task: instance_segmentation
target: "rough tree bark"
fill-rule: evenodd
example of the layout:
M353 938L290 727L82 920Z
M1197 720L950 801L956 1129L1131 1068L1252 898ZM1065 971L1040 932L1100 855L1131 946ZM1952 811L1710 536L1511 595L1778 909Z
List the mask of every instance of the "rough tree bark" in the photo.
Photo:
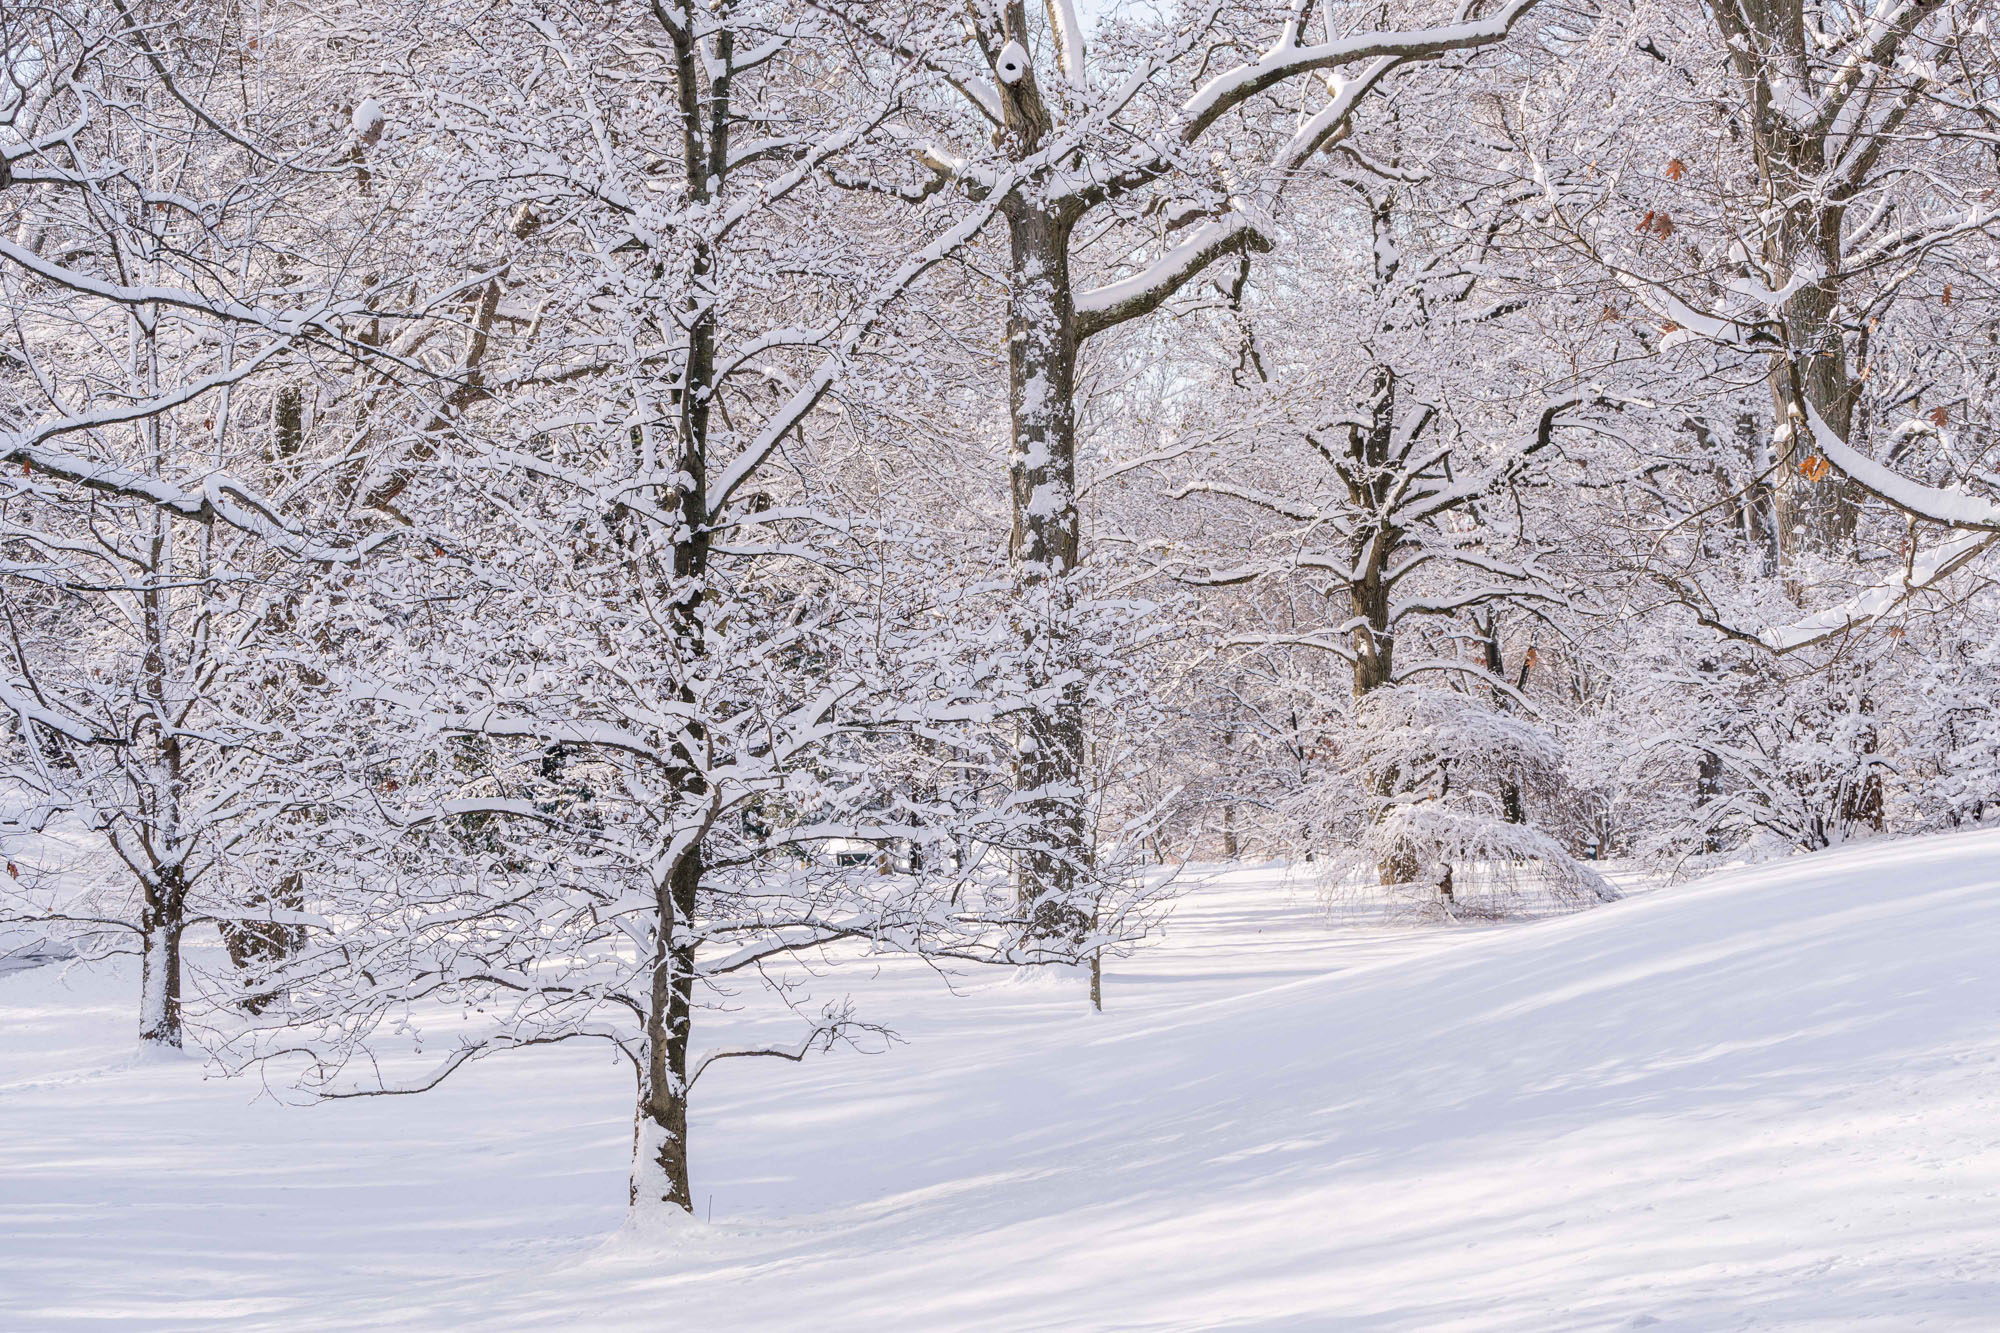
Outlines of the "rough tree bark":
M1009 467L1013 522L1010 552L1020 597L1018 613L1032 691L1044 702L1024 714L1018 728L1015 782L1025 794L1038 840L1019 854L1019 897L1031 934L1044 941L1074 943L1083 939L1093 913L1083 902L1089 850L1084 783L1083 682L1068 664L1080 535L1075 486L1077 441L1074 396L1079 345L1068 253L1073 209L1049 207L1025 192L1016 192L1001 207L1009 232L1008 346L1011 440ZM1039 136L1038 103L1018 110L1034 92L1031 76L1015 86L1026 92L1002 98L1027 150Z

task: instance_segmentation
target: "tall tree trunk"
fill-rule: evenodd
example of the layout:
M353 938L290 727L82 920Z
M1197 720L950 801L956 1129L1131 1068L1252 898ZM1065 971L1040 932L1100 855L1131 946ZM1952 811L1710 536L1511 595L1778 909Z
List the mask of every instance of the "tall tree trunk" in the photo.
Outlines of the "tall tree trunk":
M655 886L656 933L646 1011L647 1057L638 1096L630 1201L634 1209L660 1202L692 1212L687 1132L688 1061L697 942L696 917L704 865L703 830L692 831L663 880ZM678 458L682 483L665 503L681 511L682 528L672 547L672 584L668 591L670 651L688 669L706 653L706 630L702 616L711 546L707 508L705 456L708 415L706 391L685 393ZM674 818L696 817L710 788L697 749L703 744L704 729L696 722L676 734L669 773ZM713 321L697 317L689 333L687 382L704 387L713 380ZM681 699L692 710L696 702L691 686L681 685Z
M655 928L650 983L645 1002L646 1055L638 1092L630 1202L635 1209L661 1203L692 1212L688 1135L688 1061L698 933L696 920L703 872L705 824L688 830L664 878L655 884ZM704 610L714 520L707 497L709 428L716 384L716 316L712 289L720 257L707 239L696 233L689 268L689 289L679 316L662 322L662 333L685 328L684 360L675 396L679 410L673 443L676 483L661 490L660 507L678 512L680 523L672 542L667 637L663 647L688 673L707 650ZM729 176L733 34L725 27L714 33L712 50L700 46L696 9L684 0L676 9L654 8L675 49L675 77L683 140L683 173L689 199L705 203L721 192ZM704 728L693 722L674 735L668 775L671 820L700 819L710 787L703 765ZM649 468L647 436L634 432L638 467ZM694 690L683 676L680 699L696 717ZM651 562L635 564L634 579L658 576ZM712 71L705 92L699 71Z
M1011 548L1030 688L1039 702L1023 714L1017 734L1016 783L1027 799L1034 840L1018 857L1018 893L1032 934L1046 941L1081 941L1093 912L1083 895L1088 855L1085 797L1083 683L1073 666L1075 629L1072 578L1078 564L1080 535L1075 490L1076 431L1073 398L1077 353L1074 304L1068 265L1069 223L1022 192L1004 209L1010 237L1009 345L1011 442L1009 465L1013 518Z

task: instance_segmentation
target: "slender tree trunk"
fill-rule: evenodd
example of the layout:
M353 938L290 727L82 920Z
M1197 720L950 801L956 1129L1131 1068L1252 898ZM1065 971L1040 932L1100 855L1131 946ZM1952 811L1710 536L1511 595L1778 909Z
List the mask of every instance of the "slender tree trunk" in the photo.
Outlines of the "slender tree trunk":
M1489 607L1483 629L1483 646L1486 670L1497 683L1490 689L1496 713L1505 714L1512 712L1512 699L1497 682L1504 679L1504 659L1498 635L1497 617ZM1505 821L1514 824L1526 822L1521 786L1511 775L1499 780L1499 796Z
M698 931L699 892L705 868L702 829L691 830L664 877L654 887L656 920L650 983L645 1003L646 1057L638 1091L630 1201L635 1210L662 1203L692 1213L688 1135L688 1062ZM672 543L666 652L688 671L707 653L704 613L714 517L708 503L708 429L715 391L716 319L712 288L721 256L697 234L689 270L689 290L682 311L662 329L685 328L684 360L675 397L679 409L673 446L677 481L661 490L661 506L679 512L679 529ZM675 49L675 77L683 140L683 173L689 199L705 203L721 192L729 176L733 35L726 26L714 33L712 49L701 46L695 7L683 0L670 16L666 7L656 9ZM710 789L703 765L704 729L696 722L676 733L668 773L672 820L699 819ZM634 433L641 468L650 466L645 436ZM679 696L693 710L696 695L684 679ZM712 70L704 92L701 68ZM650 565L634 577L656 576Z
M1232 698L1227 711L1224 729L1221 740L1229 772L1229 781L1233 784L1236 779L1237 760L1236 755L1239 731L1237 695L1242 686L1239 678L1232 687ZM1237 832L1237 804L1233 799L1224 803L1222 814L1222 852L1225 860L1234 861L1239 856L1239 844Z
M142 772L151 806L150 833L161 856L142 877L141 933L142 939L141 1038L173 1048L182 1045L181 943L188 886L181 815L185 783L176 694L169 670L172 646L173 593L165 586L175 575L171 520L156 510L152 517L146 585L139 598L147 652L142 664L142 689L151 713L147 723L154 751ZM149 422L156 470L160 460L157 424Z
M1714 751L1703 750L1697 758L1696 789L1696 806L1705 806L1719 797L1721 792L1722 761ZM1706 851L1712 853L1720 852L1722 848L1720 835L1711 825L1705 835L1704 846Z
M655 891L659 922L646 1014L647 1058L641 1080L635 1118L634 1158L630 1186L630 1203L636 1210L659 1202L692 1213L688 1142L688 1062L695 960L691 933L683 926L694 912L703 865L698 850L689 849L675 861L666 881Z
M688 1061L697 942L696 917L704 865L702 835L697 831L676 858L664 880L655 887L656 930L652 970L646 1006L647 1057L639 1091L630 1200L635 1209L661 1202L692 1213L688 1144ZM674 584L670 591L670 651L689 667L706 653L705 629L701 615L710 550L705 483L706 406L697 406L684 413L680 443L683 484L670 500L682 510L683 530L673 549ZM693 723L675 739L669 779L677 819L699 810L709 785L695 749L703 743L703 728ZM690 334L690 381L706 385L712 365L713 330L707 321L697 320ZM682 685L682 700L692 707L695 702L691 687Z

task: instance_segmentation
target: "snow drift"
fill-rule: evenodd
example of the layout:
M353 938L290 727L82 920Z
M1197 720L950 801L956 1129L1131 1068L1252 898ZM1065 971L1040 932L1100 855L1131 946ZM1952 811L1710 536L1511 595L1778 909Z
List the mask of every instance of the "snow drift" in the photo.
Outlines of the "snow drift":
M1109 973L1102 1017L1060 979L983 980L956 997L920 968L882 973L861 999L909 1039L886 1056L833 1056L800 1070L733 1070L697 1092L696 1207L714 1222L619 1233L629 1138L625 1075L588 1051L498 1061L427 1097L288 1110L241 1082L202 1082L195 1064L128 1054L126 979L47 966L0 977L0 1326L246 1328L477 1327L946 1329L1991 1327L2000 1297L2000 835L1972 834L1846 848L1514 928L1428 932L1342 929L1274 868L1224 873L1188 896L1163 939Z

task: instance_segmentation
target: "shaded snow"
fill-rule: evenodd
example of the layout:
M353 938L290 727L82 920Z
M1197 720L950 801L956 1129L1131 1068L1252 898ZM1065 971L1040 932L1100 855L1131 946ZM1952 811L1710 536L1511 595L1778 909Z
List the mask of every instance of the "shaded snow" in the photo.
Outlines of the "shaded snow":
M1429 931L1345 928L1268 867L1223 875L1185 900L1165 939L1109 969L1106 1015L1090 1016L1069 977L977 981L956 998L918 969L887 969L860 997L911 1040L887 1056L832 1056L802 1068L720 1070L698 1090L695 1191L716 1219L618 1235L629 1135L627 1077L597 1051L538 1053L491 1064L430 1096L295 1110L251 1101L248 1084L201 1082L195 1063L131 1053L131 978L50 966L0 977L0 1327L563 1327L899 1329L1991 1327L2000 1300L2000 834L1865 845L1640 896L1580 915L1510 927Z

